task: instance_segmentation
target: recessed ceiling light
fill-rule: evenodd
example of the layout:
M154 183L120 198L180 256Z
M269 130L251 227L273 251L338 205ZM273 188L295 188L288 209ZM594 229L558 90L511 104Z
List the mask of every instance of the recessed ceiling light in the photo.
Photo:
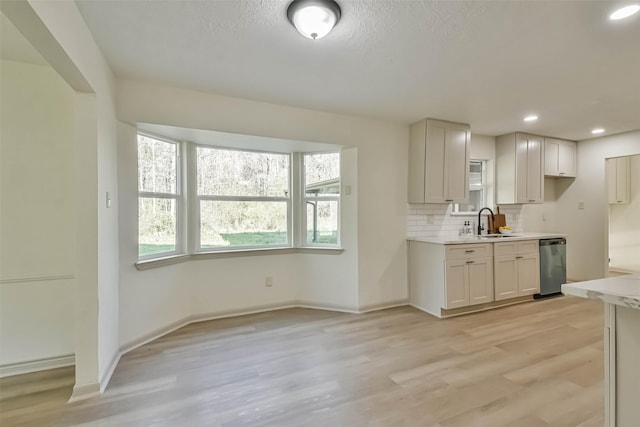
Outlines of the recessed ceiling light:
M618 20L626 18L637 13L640 9L640 5L636 4L620 8L615 11L610 15L609 20Z
M596 128L591 131L592 134L600 134L604 132L606 130L602 128Z
M538 116L536 115L528 115L530 116L526 116L524 119L525 122L530 122L538 120Z

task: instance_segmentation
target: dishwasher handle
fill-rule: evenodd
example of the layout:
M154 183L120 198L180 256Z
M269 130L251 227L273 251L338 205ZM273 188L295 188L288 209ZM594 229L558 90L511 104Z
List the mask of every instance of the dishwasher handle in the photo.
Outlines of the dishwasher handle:
M555 238L551 239L543 239L539 240L539 246L563 245L566 245L566 239L564 238Z

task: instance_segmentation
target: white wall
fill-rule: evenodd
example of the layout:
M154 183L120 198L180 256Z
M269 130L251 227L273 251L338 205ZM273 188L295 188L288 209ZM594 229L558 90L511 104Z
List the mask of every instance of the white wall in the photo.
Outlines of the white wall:
M606 191L605 158L640 154L640 130L636 131L578 142L578 174L574 181L560 180L556 183L557 202L556 206L557 230L568 233L567 258L567 277L572 280L587 280L605 277L607 267L608 235L608 201ZM584 201L584 210L578 209L578 201Z
M610 267L620 269L627 271L640 271L640 155L630 156L629 162L630 172L629 203L609 205L609 247Z
M1 117L0 156L1 160L0 199L0 365L5 365L74 354L74 324L75 248L75 203L73 191L74 143L74 93L51 67L2 60L1 65Z
M130 237L121 237L121 343L125 346L173 323L183 314L166 295L190 295L189 313L198 316L214 315L230 311L244 311L267 306L284 305L299 301L354 310L407 298L405 233L406 173L408 127L404 125L243 100L135 81L118 81L118 116L130 129L123 133L119 143L120 209L120 226ZM132 124L147 123L332 144L353 147L343 151L342 184L352 186L352 195L343 197L342 216L342 245L346 250L340 255L301 254L194 261L149 273L136 271L133 266L137 259L131 235L136 228L136 189L135 141ZM265 289L264 276L274 276L274 287ZM181 298L177 305L184 307Z
M115 207L117 203L116 123L113 94L114 76L94 40L74 1L66 0L53 2L29 0L18 2L2 2L2 11L69 85L76 91L74 125L75 161L74 173L76 204L76 298L76 384L73 395L90 394L106 384L111 368L119 352L118 303L118 222L117 209L106 209L105 192L111 192Z

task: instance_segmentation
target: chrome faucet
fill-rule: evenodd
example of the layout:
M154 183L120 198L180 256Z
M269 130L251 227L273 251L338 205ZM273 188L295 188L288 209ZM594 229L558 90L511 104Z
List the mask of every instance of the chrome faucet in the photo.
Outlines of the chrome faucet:
M478 213L478 220L477 233L479 237L481 234L482 229L481 220L481 214L484 210L488 210L490 213L492 218L492 222L495 223L495 219L493 211L489 208L487 207L483 207L485 208L480 209Z

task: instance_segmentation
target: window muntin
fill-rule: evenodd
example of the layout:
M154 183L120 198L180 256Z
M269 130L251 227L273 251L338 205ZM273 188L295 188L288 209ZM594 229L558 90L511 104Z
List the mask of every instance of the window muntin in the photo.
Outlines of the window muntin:
M140 259L161 255L170 255L178 252L178 214L179 192L178 144L162 140L146 135L138 134L138 188L139 192L138 211L138 255Z
M487 175L486 171L487 167L486 161L482 160L471 160L469 166L469 203L454 204L453 212L460 213L477 213L482 207L486 206L487 186Z
M329 245L334 246L339 244L340 192L340 153L317 153L315 154L307 154L303 155L305 213L304 218L305 228L304 245Z
M234 248L277 247L290 246L291 241L290 224L290 158L290 154L244 151L198 146L196 150L196 198L199 227L197 251Z

